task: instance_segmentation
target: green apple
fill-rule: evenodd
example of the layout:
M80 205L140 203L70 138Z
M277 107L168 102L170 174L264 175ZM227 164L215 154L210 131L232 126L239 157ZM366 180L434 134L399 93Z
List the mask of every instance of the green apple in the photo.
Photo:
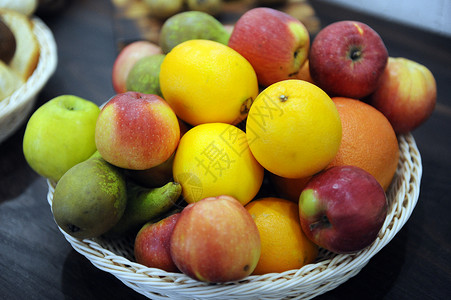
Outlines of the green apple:
M23 146L23 150L26 160L32 169L40 175L57 182L65 172L75 165L89 158L96 151L95 140L95 129L96 123L100 110L98 106L92 102L73 95L62 95L48 101L34 112L28 121L24 135Z

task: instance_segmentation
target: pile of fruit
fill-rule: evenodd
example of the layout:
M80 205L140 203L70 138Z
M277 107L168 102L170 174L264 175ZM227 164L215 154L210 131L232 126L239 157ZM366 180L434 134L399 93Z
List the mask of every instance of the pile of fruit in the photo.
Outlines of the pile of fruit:
M356 253L374 242L386 218L388 207L386 192L396 172L399 156L397 134L407 133L422 124L431 114L435 104L436 88L434 77L426 67L405 58L391 58L380 36L366 24L354 21L336 22L322 29L311 43L309 33L301 22L287 14L271 8L255 8L241 15L230 34L211 16L201 12L183 12L172 17L163 25L160 45L142 41L131 44L119 53L113 68L112 80L116 94L100 108L90 101L71 95L62 95L41 106L30 118L24 135L23 150L30 167L55 183L52 211L56 222L67 234L80 239L107 236L113 239L133 235L136 261L146 266L185 274L201 282L224 282L238 280L252 274L264 274L297 269L316 260L319 247L337 253Z

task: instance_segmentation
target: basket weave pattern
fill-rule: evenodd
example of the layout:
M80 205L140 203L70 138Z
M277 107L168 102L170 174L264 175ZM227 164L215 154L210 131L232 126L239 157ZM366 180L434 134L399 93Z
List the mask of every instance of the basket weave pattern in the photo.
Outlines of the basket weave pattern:
M8 97L0 101L0 143L8 137L22 124L33 108L37 95L47 82L56 69L57 63L57 52L56 43L50 29L38 18L33 18L34 29L33 30L40 46L40 55L37 67L33 73L24 84L19 87L15 92Z
M284 297L288 299L310 299L333 289L358 273L369 261L378 252L396 235L409 218L418 200L422 170L421 157L413 137L410 133L405 135L398 136L400 151L400 157L395 177L387 193L389 204L388 214L377 239L371 246L355 254L335 254L322 249L316 262L299 269L284 272L261 275L251 275L240 281L222 284L208 284L194 280L181 273L171 273L159 269L146 267L133 261L133 238L118 240L108 240L101 238L80 240L72 237L60 229L73 248L88 259L99 269L112 274L129 287L151 299L280 299ZM48 180L49 189L48 194L48 203L52 205L53 194L55 185Z

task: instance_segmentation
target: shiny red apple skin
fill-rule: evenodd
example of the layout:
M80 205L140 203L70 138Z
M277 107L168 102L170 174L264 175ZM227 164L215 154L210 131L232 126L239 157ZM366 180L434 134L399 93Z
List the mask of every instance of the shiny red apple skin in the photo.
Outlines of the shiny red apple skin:
M352 253L362 250L374 242L386 218L388 207L386 196L382 187L372 175L362 169L352 166L341 166L328 169L314 176L303 190L299 199L300 220L303 231L309 239L319 246L335 253Z
M114 62L112 72L112 80L113 88L116 93L123 93L127 91L126 86L126 80L129 73L135 63L140 59L144 57L153 55L158 54L162 54L161 48L157 45L148 41L141 40L133 42L124 47L119 53Z
M183 209L171 237L171 256L176 265L182 272L190 277L200 281L216 283L240 280L251 274L258 262L260 255L261 247L258 229L250 214L239 201L232 197L223 195L223 196L205 198L197 202L190 204Z
M170 252L170 239L176 223L181 213L175 213L155 223L151 222L145 224L140 230L135 238L134 249L135 261L148 267L158 268L170 272L178 272L178 269L172 259Z
M310 45L310 37L308 31L301 21L285 13L272 8L258 7L248 11L240 17L235 25L228 43L228 46L237 51L249 61L256 72L259 84L263 86L268 86L273 83L286 79L295 78L301 67L307 58Z
M95 141L97 149L102 157L111 164L125 169L142 170L154 167L168 160L177 148L180 137L180 127L177 117L169 105L160 97L156 95L133 92L118 94L108 101L102 109L96 122Z
M432 73L427 67L409 59L401 57L395 58L390 56L387 65L376 90L369 98L369 103L384 114L390 122L394 130L398 134L405 134L415 129L424 123L430 117L434 110L436 104L437 90L435 79Z
M363 23L355 21L340 21L331 24L322 29L316 36L313 41L310 49L309 58L309 64L310 74L314 82L331 96L339 96L360 99L374 92L387 63L388 57L388 52L382 39L377 32L367 25Z

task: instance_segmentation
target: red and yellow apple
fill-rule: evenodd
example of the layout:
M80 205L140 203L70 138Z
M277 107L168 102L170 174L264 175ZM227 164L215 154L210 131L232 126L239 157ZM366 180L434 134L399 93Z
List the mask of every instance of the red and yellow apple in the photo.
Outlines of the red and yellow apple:
M330 168L313 176L302 192L299 199L300 220L303 231L310 240L319 246L335 253L352 253L362 250L374 242L386 218L388 207L386 196L382 187L372 175L360 168L353 166L341 166Z
M180 215L180 213L175 213L155 223L151 221L145 224L139 231L135 239L134 248L134 254L137 262L146 266L149 267L159 268L169 272L177 272L178 270L173 261L170 252L170 241L173 230Z
M172 234L170 249L172 258L176 266L185 274L194 279L206 282L225 282L239 280L251 274L257 265L261 250L260 238L257 226L249 213L240 202L231 196L222 196L205 198L197 202L190 204L183 209Z
M180 136L180 129L177 117L169 105L160 97L156 95L133 92L126 92L115 96L103 107L97 120L95 131L95 141L97 149L102 157L111 164L125 169L142 170L148 169L158 165L169 159L177 147Z
M390 122L394 130L398 134L403 134L413 130L425 122L431 115L435 107L437 94L436 82L432 73L427 67L409 59L400 57L399 58L389 57L387 65L376 90L369 98L369 103L384 114Z
M162 53L161 48L157 45L153 43L144 40L142 41L137 41L127 45L120 51L113 65L112 74L112 81L113 87L116 93L123 93L127 91L126 86L126 81L129 73L132 68L136 62L140 59L144 57Z
M360 99L374 92L377 87L380 78L386 66L388 58L388 52L383 41L377 32L367 25L363 23L355 21L340 21L331 24L322 29L315 37L310 48L309 59L310 74L314 82L331 96L340 96Z
M140 185L144 187L152 188L156 187L160 187L172 180L173 176L173 164L176 151L167 159L167 160L160 164L151 168L143 170L134 170L126 169L125 174L134 181ZM190 129L186 123L179 119L180 131L180 138Z
M259 84L263 86L267 86L278 81L294 78L307 58L310 45L310 38L309 33L304 25L297 19L285 13L272 8L258 7L248 11L239 18L233 29L228 45L234 49L247 59L251 64L256 72Z

